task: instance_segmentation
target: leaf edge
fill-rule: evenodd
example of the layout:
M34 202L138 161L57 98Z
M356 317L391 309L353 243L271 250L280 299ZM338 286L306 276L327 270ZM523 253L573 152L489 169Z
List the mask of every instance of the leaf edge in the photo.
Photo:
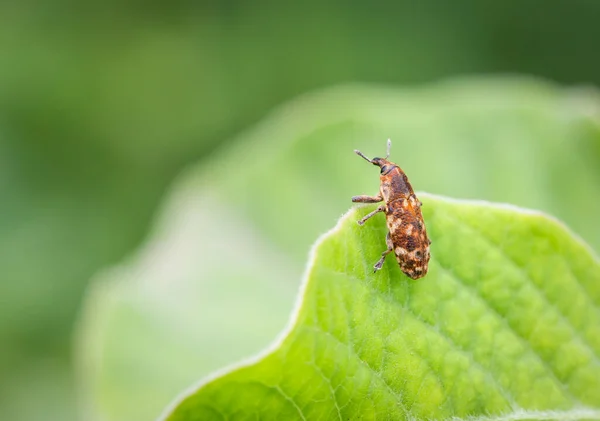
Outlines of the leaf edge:
M308 259L291 315L285 327L271 343L258 353L219 369L205 376L192 385L181 392L165 409L155 421L166 421L187 398L200 391L203 387L216 380L239 369L250 367L277 351L293 330L300 315L305 295L316 260L319 247L332 235L339 231L346 221L360 209L373 207L372 203L351 206L337 221L335 226L319 236L311 246ZM559 219L543 211L521 207L510 203L494 202L478 199L462 199L424 192L417 192L418 196L457 204L490 207L495 209L509 211L541 219L570 236L576 244L584 249L595 262L600 265L600 257L590 245L580 236ZM569 421L583 419L600 420L600 410L587 407L582 407L564 411L531 411L519 410L503 414L499 414L489 417L485 416L470 418L451 417L445 421L476 421L565 420Z

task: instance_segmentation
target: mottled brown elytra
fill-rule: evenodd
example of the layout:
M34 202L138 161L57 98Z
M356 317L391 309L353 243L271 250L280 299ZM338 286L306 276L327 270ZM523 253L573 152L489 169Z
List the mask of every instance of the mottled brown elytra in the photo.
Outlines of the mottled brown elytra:
M368 219L380 212L385 212L387 224L389 232L386 237L387 250L383 252L380 259L374 266L374 272L381 269L387 255L393 251L403 273L413 279L421 278L427 273L430 256L430 245L421 211L422 203L418 200L406 175L399 166L388 160L392 141L388 139L386 158L377 158L369 159L359 151L355 150L357 154L372 164L380 167L380 193L376 196L352 196L352 202L370 203L385 202L380 206L357 222L362 226Z

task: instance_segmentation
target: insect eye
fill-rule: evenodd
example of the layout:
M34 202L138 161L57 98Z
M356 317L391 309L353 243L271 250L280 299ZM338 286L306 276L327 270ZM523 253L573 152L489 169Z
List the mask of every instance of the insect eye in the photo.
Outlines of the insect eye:
M383 165L381 168L381 169L380 173L383 174L383 173L388 171L389 167L388 165Z
M417 250L415 253L415 257L418 259L421 259L422 258L422 254L420 250Z

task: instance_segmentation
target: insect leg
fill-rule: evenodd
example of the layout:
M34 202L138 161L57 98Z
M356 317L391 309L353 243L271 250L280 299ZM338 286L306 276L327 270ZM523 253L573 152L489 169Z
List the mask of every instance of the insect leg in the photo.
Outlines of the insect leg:
M374 265L374 272L376 272L381 269L384 263L386 257L389 253L393 251L393 245L391 239L389 231L386 237L386 243L388 247L388 249L382 253L380 260Z
M356 222L360 225L363 225L368 219L380 212L384 211L385 209L385 205L381 205L376 209L363 217L361 220L360 220Z
M359 196L353 196L352 198L352 202L367 203L375 203L380 202L384 199L380 195L376 196L371 196L361 195Z

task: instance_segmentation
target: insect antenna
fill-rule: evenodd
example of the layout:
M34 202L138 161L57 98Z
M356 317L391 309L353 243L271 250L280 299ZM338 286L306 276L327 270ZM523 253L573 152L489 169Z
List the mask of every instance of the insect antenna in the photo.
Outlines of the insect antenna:
M387 143L387 151L386 160L388 159L390 155L391 145L391 139L388 138Z
M363 153L358 150L354 150L355 153L370 163L373 163L373 161L365 156Z

